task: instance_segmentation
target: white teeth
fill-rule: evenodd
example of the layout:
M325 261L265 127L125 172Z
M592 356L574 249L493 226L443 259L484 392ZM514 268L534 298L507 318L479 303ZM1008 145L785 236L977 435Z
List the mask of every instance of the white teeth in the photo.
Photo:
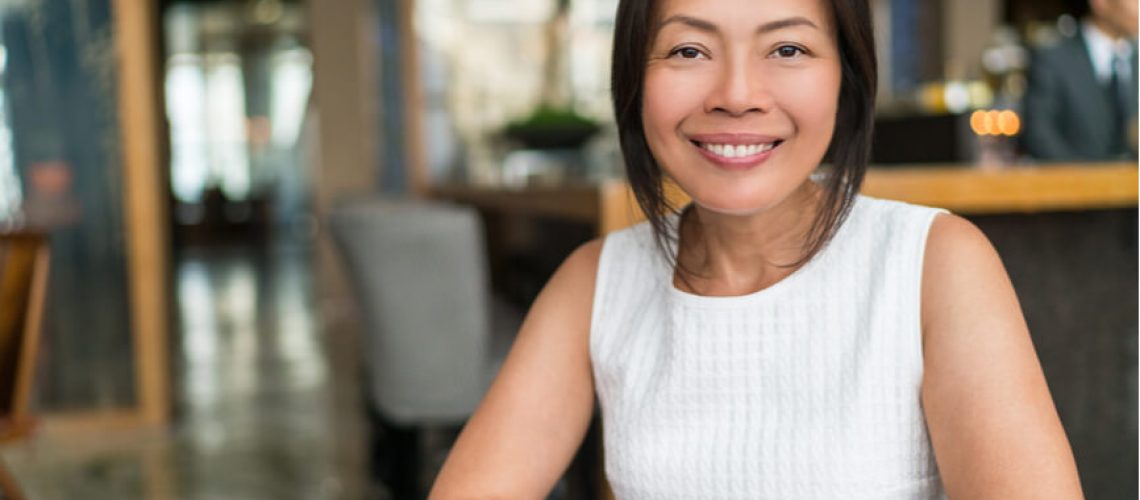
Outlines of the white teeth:
M765 143L761 144L744 145L708 144L702 144L703 148L719 156L727 158L736 158L749 157L769 151L775 146L775 143Z

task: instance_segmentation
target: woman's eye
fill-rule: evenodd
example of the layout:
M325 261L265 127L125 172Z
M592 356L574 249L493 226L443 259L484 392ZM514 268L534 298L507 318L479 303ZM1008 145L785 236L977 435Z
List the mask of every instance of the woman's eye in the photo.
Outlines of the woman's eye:
M797 56L801 54L807 53L799 47L792 45L785 45L776 49L774 53L777 56L781 58L792 58Z
M682 47L675 49L671 52L670 56L678 56L684 59L695 59L700 57L703 55L699 49L692 47Z

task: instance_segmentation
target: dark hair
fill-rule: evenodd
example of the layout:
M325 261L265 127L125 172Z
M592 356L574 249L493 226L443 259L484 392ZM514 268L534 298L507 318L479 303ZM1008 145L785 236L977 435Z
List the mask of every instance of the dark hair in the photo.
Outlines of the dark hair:
M872 23L867 0L829 0L835 24L842 74L837 113L832 141L824 158L830 159L831 167L823 182L825 192L821 207L810 229L804 258L790 265L795 266L807 261L828 243L848 214L864 178L870 152L877 82L877 69ZM620 0L616 16L611 73L611 90L620 143L628 179L638 203L651 224L658 246L675 265L677 256L669 252L670 245L678 240L680 234L666 222L667 213L678 213L679 209L668 202L664 194L663 175L646 142L642 119L643 86L654 21L656 0Z

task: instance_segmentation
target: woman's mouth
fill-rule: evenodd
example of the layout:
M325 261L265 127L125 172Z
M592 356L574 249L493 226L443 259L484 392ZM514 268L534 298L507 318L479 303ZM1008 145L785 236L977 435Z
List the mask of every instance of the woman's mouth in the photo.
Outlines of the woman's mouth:
M744 158L766 152L777 146L782 141L778 141L766 143L748 144L723 144L703 143L692 141L698 146L718 156L726 158Z
M738 143L726 143L704 142L692 140L692 142L704 156L720 166L736 170L752 167L762 162L770 156L773 150L783 143L783 140L775 140L768 142Z

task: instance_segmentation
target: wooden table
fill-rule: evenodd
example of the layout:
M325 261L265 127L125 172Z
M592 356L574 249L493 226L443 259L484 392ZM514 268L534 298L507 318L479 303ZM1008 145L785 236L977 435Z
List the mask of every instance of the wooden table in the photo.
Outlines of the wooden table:
M870 168L866 176L862 192L871 196L945 208L956 213L973 215L978 214L1092 210L1138 206L1138 170L1136 164L1106 163L1102 164L1061 164L1001 167L946 165ZM599 236L635 223L644 218L634 200L628 184L623 179L597 183L580 183L555 186L501 187L494 186L448 185L433 189L433 197L472 204L482 209L512 214L542 216L593 224ZM671 202L682 204L689 200L684 193L672 186L666 193Z

